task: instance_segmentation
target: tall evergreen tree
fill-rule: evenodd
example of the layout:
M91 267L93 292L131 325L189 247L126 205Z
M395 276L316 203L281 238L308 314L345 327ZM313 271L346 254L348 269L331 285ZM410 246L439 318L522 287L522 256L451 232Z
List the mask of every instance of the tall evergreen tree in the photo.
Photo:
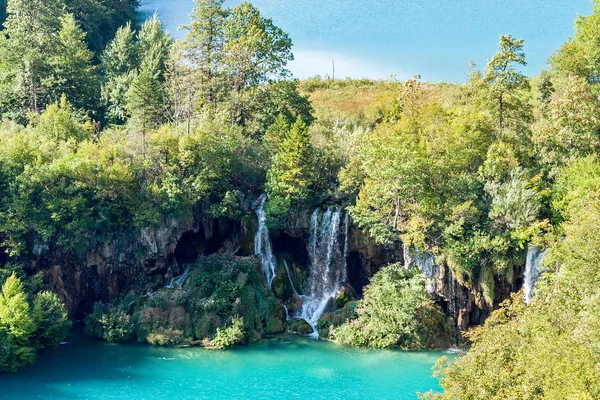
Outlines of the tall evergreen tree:
M154 128L162 122L166 113L164 109L165 87L161 81L160 58L160 48L153 49L151 48L148 55L145 56L138 72L132 80L130 89L128 90L126 98L126 107L131 117L132 121L141 134L142 155L146 159L146 138L148 130ZM155 54L155 57L151 57L150 54Z
M228 12L223 7L223 0L195 0L195 7L190 17L191 23L183 27L189 31L184 42L184 48L186 59L196 68L195 77L197 82L199 98L197 100L200 106L209 105L214 108L220 97L219 95L222 90L223 78L222 64L224 40L224 27Z
M129 89L132 80L134 76L134 71L137 67L137 50L134 41L135 32L131 29L131 24L129 23L118 29L114 39L109 43L101 58L101 65L103 73L103 81L101 97L102 102L106 109L106 117L109 122L116 123L122 123L127 119L128 115L126 108L126 94Z
M57 102L64 93L72 105L76 108L90 111L97 106L99 84L96 67L92 65L93 54L87 47L85 40L86 34L81 30L72 14L66 14L61 20L61 29L58 35L59 42L56 54L52 57L50 62L53 74L48 82L50 93L50 100Z
M517 65L526 66L525 55L523 48L524 39L516 39L509 35L503 35L500 37L499 50L488 63L485 71L484 82L488 84L491 92L491 96L495 102L494 113L496 115L498 124L498 133L500 137L508 119L514 119L521 109L521 102L518 97L519 91L529 88L529 82L527 77L516 69Z

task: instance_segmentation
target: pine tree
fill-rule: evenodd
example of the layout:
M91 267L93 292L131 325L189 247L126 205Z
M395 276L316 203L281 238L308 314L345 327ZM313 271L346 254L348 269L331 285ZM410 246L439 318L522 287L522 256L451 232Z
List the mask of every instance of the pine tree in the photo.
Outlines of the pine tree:
M126 98L126 107L134 125L138 128L141 133L142 155L146 159L146 136L148 130L156 127L164 118L165 113L164 110L165 88L160 78L161 73L160 68L160 49L150 50L150 54L156 54L155 58L148 55L144 58L138 72L132 80L130 89L128 90Z
M195 0L195 7L190 17L191 23L183 27L189 31L183 44L186 59L196 68L195 78L197 82L199 98L196 100L201 108L207 105L214 109L223 89L223 73L221 65L223 56L224 32L223 28L228 14L227 10L223 9L223 0Z
M87 47L85 40L86 34L81 30L72 14L66 14L61 20L61 29L58 35L59 43L57 52L51 60L53 75L48 81L48 85L51 91L50 100L57 102L63 94L76 109L92 110L96 106L98 95L98 79L95 68L92 64L93 54Z
M524 39L516 39L509 35L503 35L500 37L499 50L489 62L488 62L483 80L490 88L492 97L495 103L494 113L496 114L498 123L498 133L501 138L507 120L513 119L522 112L522 106L518 96L519 91L529 88L529 80L524 74L516 70L517 65L523 66L527 65L523 48Z
M27 345L30 337L36 329L35 322L31 314L30 306L21 280L13 273L2 286L2 291L0 295L0 327L5 328L12 339L18 345Z
M274 156L272 165L267 174L267 193L277 213L282 215L290 211L293 206L309 198L313 181L312 170L312 162L313 150L310 141L310 133L305 123L299 118L291 128L286 132L283 140L279 146L278 153ZM283 121L279 120L279 128L283 128Z
M103 105L106 109L106 117L109 122L116 123L120 123L125 122L129 115L126 108L126 94L129 89L134 76L134 72L138 65L137 56L137 51L134 41L135 32L131 28L131 24L129 23L118 29L114 39L110 42L101 57L101 65L103 73L103 81L101 97Z

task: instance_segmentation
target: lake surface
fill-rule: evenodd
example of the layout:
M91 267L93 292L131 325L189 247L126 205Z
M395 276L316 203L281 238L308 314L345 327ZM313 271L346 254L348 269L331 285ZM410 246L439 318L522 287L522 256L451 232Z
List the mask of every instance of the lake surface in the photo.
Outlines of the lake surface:
M443 353L433 352L370 351L344 348L329 343L296 336L280 336L257 344L228 351L210 351L199 348L169 349L138 345L114 345L76 335L67 345L44 354L32 369L18 374L0 374L0 398L4 400L53 399L167 399L172 400L197 399L416 399L416 391L439 390L438 382L431 377L431 367Z
M381 0L375 1L351 0L252 0L263 14L273 18L275 23L289 33L294 43L295 60L289 68L300 79L319 74L323 76L332 74L332 61L336 62L336 77L358 77L385 78L394 73L400 79L407 79L418 73L427 81L464 81L471 59L481 68L496 51L500 34L509 34L525 39L525 49L529 64L524 71L535 75L544 67L549 56L573 34L573 22L578 14L590 14L593 0ZM142 0L142 13L153 13L157 11L168 29L177 37L182 37L184 33L176 30L178 26L188 22L188 16L193 7L193 0ZM227 0L226 6L235 6L242 1Z

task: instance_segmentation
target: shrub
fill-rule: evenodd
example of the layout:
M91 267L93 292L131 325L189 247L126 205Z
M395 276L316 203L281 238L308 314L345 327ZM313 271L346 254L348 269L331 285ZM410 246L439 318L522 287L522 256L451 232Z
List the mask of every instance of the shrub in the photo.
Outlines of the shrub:
M359 301L356 311L358 318L348 322L333 330L332 334L334 339L346 345L366 347L383 348L399 347L405 349L415 349L441 347L447 346L454 338L449 319L443 314L439 306L434 303L427 292L425 286L425 277L416 269L406 270L402 264L393 264L384 268L374 276L365 292L364 298Z
M87 333L112 343L126 342L134 338L135 327L129 314L122 310L116 305L97 303L94 307L93 313L87 316L85 320Z
M219 349L224 349L232 347L239 344L243 342L245 338L243 319L234 317L231 325L223 329L219 328L214 338L210 342L208 348Z

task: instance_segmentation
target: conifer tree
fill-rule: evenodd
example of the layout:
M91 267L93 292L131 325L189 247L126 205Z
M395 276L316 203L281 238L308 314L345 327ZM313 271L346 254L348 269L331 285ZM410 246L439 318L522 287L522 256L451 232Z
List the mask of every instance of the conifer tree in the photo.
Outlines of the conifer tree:
M50 90L50 100L57 102L64 93L72 105L78 109L91 110L95 108L98 96L98 80L96 68L92 65L93 54L87 47L85 40L86 34L81 30L72 14L66 14L61 20L61 29L58 35L59 42L57 52L51 60L53 74L48 83Z

